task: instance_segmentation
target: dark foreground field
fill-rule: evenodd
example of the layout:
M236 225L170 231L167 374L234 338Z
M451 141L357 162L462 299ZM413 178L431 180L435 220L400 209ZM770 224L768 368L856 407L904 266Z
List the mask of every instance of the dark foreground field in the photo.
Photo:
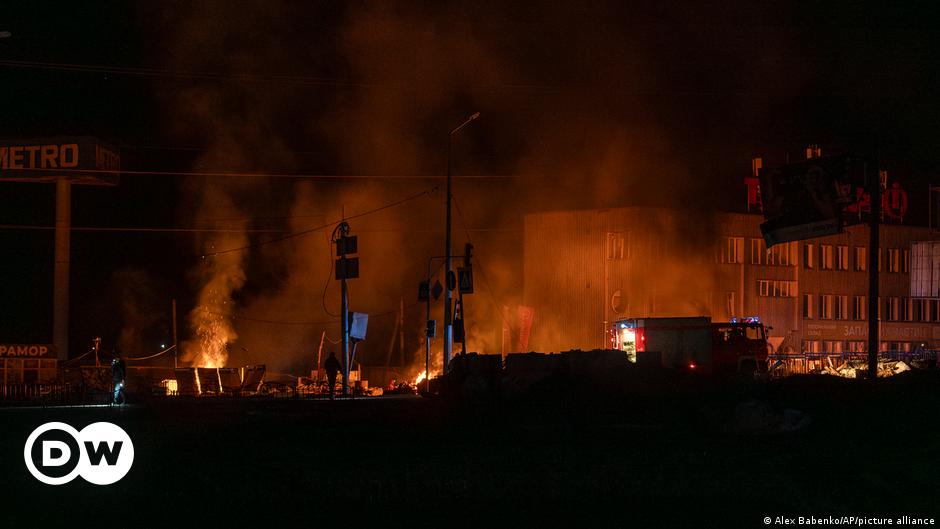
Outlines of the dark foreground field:
M392 398L332 402L292 400L156 400L120 409L0 409L0 526L5 527L265 527L346 525L472 527L651 527L671 525L702 527L764 527L764 517L921 516L940 518L940 429L938 425L940 377L934 372L918 372L881 380L873 387L863 382L822 377L801 377L778 381L636 380L600 395L583 387L545 387L513 400ZM79 428L97 420L120 424L135 442L136 458L130 474L112 486L93 486L79 479L62 486L43 485L29 476L22 459L24 440L34 428L47 421L62 421Z

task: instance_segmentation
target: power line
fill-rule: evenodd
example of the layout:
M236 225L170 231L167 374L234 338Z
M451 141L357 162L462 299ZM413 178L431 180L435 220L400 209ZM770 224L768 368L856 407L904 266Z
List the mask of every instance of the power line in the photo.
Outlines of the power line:
M31 69L101 73L145 77L160 77L192 79L278 83L285 83L332 86L369 87L380 86L379 84L332 77L303 76L236 73L186 71L141 67L127 67L103 65L16 60L0 60L0 66Z
M350 220L376 213L383 210L388 209L436 191L438 189L436 186L397 201L354 215L310 229L292 233L288 235L269 240L234 248L204 254L202 258L218 256L224 254L263 246L306 235L329 227L345 220Z
M139 228L133 227L70 227L70 231L93 232L140 232L163 233L281 233L285 230L265 229L241 229L219 228L151 228L143 227ZM55 230L56 226L30 225L13 225L1 224L0 229L7 230Z
M46 173L45 177L52 173L72 174L81 175L94 175L98 174L128 176L184 176L207 177L246 178L320 179L445 179L445 175L427 174L385 175L375 174L342 175L338 174L286 173L229 172L209 171L180 171L89 169L55 168L29 168L24 167L14 171L37 172ZM452 175L453 178L472 179L511 179L522 178L527 175L505 174L481 174L477 175ZM29 180L24 178L19 181Z

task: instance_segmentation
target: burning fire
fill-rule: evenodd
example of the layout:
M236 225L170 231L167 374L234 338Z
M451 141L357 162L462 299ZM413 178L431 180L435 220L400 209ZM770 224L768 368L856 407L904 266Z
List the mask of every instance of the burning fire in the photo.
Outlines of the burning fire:
M421 371L417 376L413 384L414 385L416 386L422 382L427 378L427 372L425 371Z
M191 361L194 366L216 368L225 366L228 357L227 344L238 336L223 316L219 313L211 311L208 306L200 306L193 310L190 318L195 335L195 339L188 343L190 351L186 351L193 355Z

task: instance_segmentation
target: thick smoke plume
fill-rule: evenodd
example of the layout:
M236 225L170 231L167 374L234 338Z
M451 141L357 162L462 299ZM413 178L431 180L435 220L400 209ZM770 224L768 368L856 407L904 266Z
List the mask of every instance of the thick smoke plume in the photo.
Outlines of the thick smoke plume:
M475 293L467 298L470 351L501 352L502 308L522 303L522 214L535 211L639 205L683 206L693 225L710 229L708 177L729 164L715 155L742 160L742 171L755 146L724 146L722 133L732 130L760 131L765 122L748 110L761 107L752 99L706 97L727 92L761 93L799 89L800 79L776 77L760 58L786 56L789 38L778 30L740 31L727 41L734 45L707 56L698 51L717 29L699 21L732 19L734 9L708 14L698 10L624 7L618 2L590 2L575 10L561 5L527 9L493 2L390 6L383 3L311 5L254 1L233 12L228 2L184 3L167 24L177 28L162 60L173 69L296 76L298 83L248 80L198 82L167 97L172 129L180 139L209 146L195 166L211 170L278 171L387 176L444 174L449 131L476 110L484 116L453 138L451 165L455 175L508 175L512 178L455 179L454 253L462 253L464 242L475 244ZM199 241L199 252L244 246L272 236L249 235L251 227L293 232L326 225L322 230L286 242L218 256L199 266L191 343L230 353L230 362L265 362L280 369L311 369L320 343L336 350L339 287L331 275L330 223L438 185L437 193L349 222L359 239L362 276L350 283L352 310L371 313L368 337L356 353L367 365L423 364L424 306L415 302L416 285L427 273L428 257L443 254L443 181L432 178L356 180L203 181L184 186L184 210L189 219L244 231ZM406 352L395 352L394 322L402 299L406 308ZM441 324L441 302L435 302L430 316Z

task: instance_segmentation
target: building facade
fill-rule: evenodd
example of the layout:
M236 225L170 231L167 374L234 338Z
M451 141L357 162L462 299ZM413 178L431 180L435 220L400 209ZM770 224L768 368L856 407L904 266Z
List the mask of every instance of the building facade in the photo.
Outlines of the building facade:
M662 208L629 207L612 209L552 212L526 215L524 233L524 304L535 309L529 349L544 351L605 347L610 339L608 332L613 321L630 317L709 316L715 321L726 321L733 317L759 316L769 328L769 341L777 352L862 352L867 350L868 323L867 319L869 227L862 225L848 227L844 233L811 240L779 244L767 250L760 232L761 215L737 213L708 213ZM880 340L882 350L910 350L923 343L932 348L940 348L940 299L913 298L910 294L911 243L935 239L927 227L882 225L880 235Z

